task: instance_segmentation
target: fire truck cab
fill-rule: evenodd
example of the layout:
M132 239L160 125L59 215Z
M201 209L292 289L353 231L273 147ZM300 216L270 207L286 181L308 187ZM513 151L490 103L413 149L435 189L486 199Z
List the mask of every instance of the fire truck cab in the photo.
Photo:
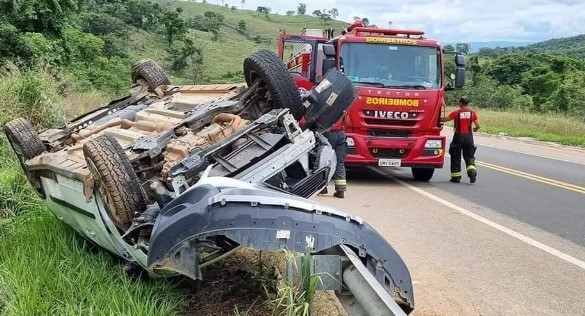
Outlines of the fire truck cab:
M410 167L415 180L428 181L432 178L435 168L443 168L446 140L441 134L443 124L440 119L445 109L445 90L463 87L465 80L465 56L455 52L455 73L446 78L443 47L438 41L426 39L423 31L364 27L360 20L356 20L341 31L341 35L333 36L334 30L305 29L301 35L280 34L278 54L284 60L300 91L301 95L320 82L330 67L342 70L358 88L358 96L348 111L345 129L347 137L348 155L345 162L347 166Z

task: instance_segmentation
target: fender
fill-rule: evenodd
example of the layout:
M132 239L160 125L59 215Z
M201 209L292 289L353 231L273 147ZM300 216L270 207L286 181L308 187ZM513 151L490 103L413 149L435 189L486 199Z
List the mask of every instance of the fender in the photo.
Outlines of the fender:
M219 236L226 237L242 246L260 250L278 250L284 248L290 251L303 252L310 246L312 254L326 253L339 245L346 245L352 248L376 279L399 304L414 308L413 288L410 274L403 260L391 245L377 232L360 218L312 201L270 188L252 184L229 178L210 177L188 189L162 209L153 227L147 261L148 267L157 273L178 273L193 279L202 279L197 250L199 243L208 242Z

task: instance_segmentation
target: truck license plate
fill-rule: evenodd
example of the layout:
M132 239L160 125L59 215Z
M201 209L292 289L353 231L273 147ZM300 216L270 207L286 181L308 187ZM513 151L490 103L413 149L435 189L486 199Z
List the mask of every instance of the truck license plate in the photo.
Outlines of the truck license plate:
M388 167L400 167L401 165L401 160L399 159L379 159L378 164L379 166Z

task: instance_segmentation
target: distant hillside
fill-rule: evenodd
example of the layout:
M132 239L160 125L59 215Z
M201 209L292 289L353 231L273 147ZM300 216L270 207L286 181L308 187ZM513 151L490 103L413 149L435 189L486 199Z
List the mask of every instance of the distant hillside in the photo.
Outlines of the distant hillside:
M475 53L479 52L479 55L492 57L504 54L510 53L525 52L542 53L556 55L564 55L575 58L581 59L585 59L585 34L577 36L553 39L541 42L529 44L530 45L506 46L501 46L493 48L488 48L487 46L478 50L474 50L472 45L472 52Z
M554 54L557 55L561 54L566 55L577 58L585 59L585 33L577 36L554 39L549 40L529 45L526 48L531 51Z

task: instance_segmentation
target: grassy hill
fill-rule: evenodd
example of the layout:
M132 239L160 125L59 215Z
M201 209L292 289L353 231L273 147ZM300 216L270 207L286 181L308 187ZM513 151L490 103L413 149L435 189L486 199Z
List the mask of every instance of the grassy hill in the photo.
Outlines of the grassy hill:
M219 36L214 40L214 33L190 29L187 36L202 50L203 60L203 78L205 82L228 82L243 79L242 68L242 63L245 58L260 48L268 48L276 51L278 43L278 36L281 31L293 34L300 34L303 28L327 28L332 27L338 30L345 26L346 22L331 20L326 22L316 17L307 15L299 15L291 16L261 13L251 10L233 9L211 4L181 1L156 0L163 7L173 10L178 7L183 9L181 17L186 20L202 16L209 10L224 17L219 29ZM143 32L137 32L131 35L131 57L135 59L146 57L155 59L165 65L168 54L165 50L165 43L160 38L156 41L151 34ZM171 73L173 83L193 83L192 75L188 70L180 73ZM245 30L238 29L242 20L245 24Z

